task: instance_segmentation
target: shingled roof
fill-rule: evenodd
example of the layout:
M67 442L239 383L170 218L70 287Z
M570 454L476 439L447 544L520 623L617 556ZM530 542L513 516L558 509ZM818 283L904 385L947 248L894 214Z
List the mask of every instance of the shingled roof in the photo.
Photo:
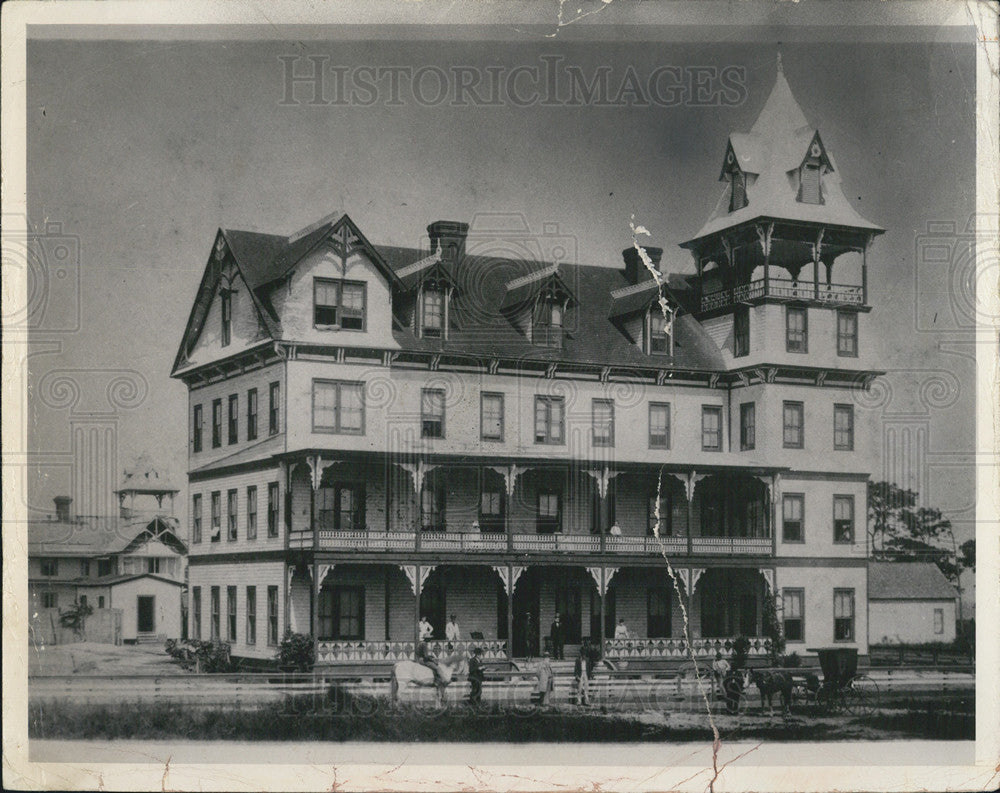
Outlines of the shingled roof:
M157 538L161 539L180 553L186 553L186 547L179 537L180 527L178 519L172 515L127 519L115 517L93 518L80 518L74 521L28 521L28 556L63 556L88 557L127 552L148 539ZM149 529L154 523L158 524L154 531Z
M954 587L935 564L927 562L870 562L869 567L868 595L870 600L910 600L953 600L958 596Z

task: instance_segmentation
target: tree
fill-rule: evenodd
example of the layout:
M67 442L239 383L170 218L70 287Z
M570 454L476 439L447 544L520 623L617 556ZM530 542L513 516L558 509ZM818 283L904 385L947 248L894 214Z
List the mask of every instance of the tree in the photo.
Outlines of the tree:
M975 572L976 566L976 543L975 539L971 539L962 543L959 547L960 554L959 563L962 569L970 569Z
M875 482L869 481L868 486L868 511L870 518L868 525L869 546L873 554L879 553L884 548L887 535L894 535L900 520L900 513L904 510L910 510L916 505L918 494L911 490L901 488L897 485L885 481Z

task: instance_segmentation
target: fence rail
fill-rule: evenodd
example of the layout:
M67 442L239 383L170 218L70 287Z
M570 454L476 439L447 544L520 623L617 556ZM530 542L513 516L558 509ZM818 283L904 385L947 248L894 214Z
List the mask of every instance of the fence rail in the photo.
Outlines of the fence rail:
M702 296L701 307L704 312L742 302L747 302L765 297L818 302L828 304L861 306L864 302L864 291L861 285L804 283L781 278L770 278L767 283L760 279L728 289L717 290Z

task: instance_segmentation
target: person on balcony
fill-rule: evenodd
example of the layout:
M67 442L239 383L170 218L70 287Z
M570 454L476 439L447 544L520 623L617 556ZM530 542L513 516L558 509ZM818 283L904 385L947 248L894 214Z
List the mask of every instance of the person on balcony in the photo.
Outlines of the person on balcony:
M550 637L552 648L552 655L557 660L563 660L564 656L564 634L563 627L560 621L560 614L557 612L550 629Z
M459 642L461 637L461 632L457 622L456 616L452 614L447 622L445 630L446 638L449 642Z
M630 633L624 619L620 618L615 629L614 638L617 641L627 641L630 637Z
M621 528L617 522L614 522L610 528L609 532L611 536L621 536L622 532Z
M426 616L422 616L418 626L418 634L420 641L425 641L431 639L433 636L433 627L428 621Z

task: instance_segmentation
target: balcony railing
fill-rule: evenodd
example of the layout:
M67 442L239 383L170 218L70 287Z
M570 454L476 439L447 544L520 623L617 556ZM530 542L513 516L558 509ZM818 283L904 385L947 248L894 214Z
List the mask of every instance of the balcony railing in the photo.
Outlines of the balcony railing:
M765 282L761 279L729 289L715 291L702 296L701 307L704 312L739 303L766 297L817 302L834 305L852 305L861 306L864 302L864 291L861 285L802 283L780 278L769 278L765 290Z
M605 641L604 654L607 659L619 662L633 660L675 658L681 660L689 658L687 643L681 638L660 638L656 639L637 639L621 640L609 639ZM732 650L734 638L693 638L691 642L691 650L696 657L708 659L714 657L717 651L728 657ZM766 639L761 637L750 637L749 656L763 656L768 654Z
M649 536L605 535L605 552L610 554L681 555L690 552L701 555L746 556L770 555L773 551L771 538L725 537L693 537L689 543L685 536ZM414 551L417 546L417 531L338 531L320 529L316 546L319 550ZM598 553L601 549L600 535L577 533L514 533L511 539L513 551L525 553ZM419 545L422 551L471 552L497 553L508 550L508 537L503 533L467 532L425 532L421 532ZM293 549L310 549L314 547L312 533L308 531L297 531L290 534L289 547Z
M415 645L414 641L319 640L316 644L318 663L342 662L395 662L401 660L413 660ZM488 661L506 660L506 642L502 640L490 640L447 642L435 640L429 642L431 650L438 658L446 658L454 652L459 652L468 657L476 646L483 650L483 660Z

